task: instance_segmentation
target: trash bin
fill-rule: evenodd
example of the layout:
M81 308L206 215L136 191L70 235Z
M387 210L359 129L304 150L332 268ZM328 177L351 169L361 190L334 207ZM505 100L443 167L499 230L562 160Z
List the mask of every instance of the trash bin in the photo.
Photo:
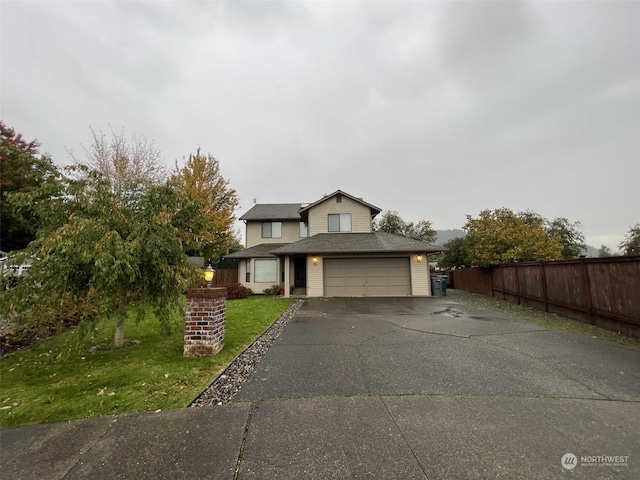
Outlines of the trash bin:
M447 292L448 276L446 275L437 275L439 276L441 280L441 284L442 296L447 296Z
M432 296L442 296L442 283L440 279L436 276L431 276L431 292Z

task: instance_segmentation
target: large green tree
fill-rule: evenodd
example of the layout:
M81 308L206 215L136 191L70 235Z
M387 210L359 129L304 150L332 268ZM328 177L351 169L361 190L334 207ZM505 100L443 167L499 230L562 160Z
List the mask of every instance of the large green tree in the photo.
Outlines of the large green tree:
M54 178L59 174L49 157L39 154L39 144L36 140L28 141L24 140L23 136L0 120L0 249L4 251L22 250L35 238L39 223L33 211L27 206L20 206L12 201L13 194L20 193L43 194L43 190L39 188L47 179Z
M558 239L562 245L562 258L568 259L575 258L585 254L586 248L585 238L580 229L581 225L580 221L571 222L566 218L560 217L554 219L550 224L548 229L549 235Z
M422 220L415 223L411 221L406 221L402 219L397 211L385 210L376 220L374 226L375 230L403 236L417 240L420 240L429 243L434 243L437 237L437 232L433 229L430 221L426 220Z
M195 154L190 154L182 166L176 165L172 177L174 183L183 189L188 198L199 205L201 211L203 224L201 230L204 235L194 238L194 243L185 246L187 253L205 256L207 261L213 263L236 246L238 242L234 234L233 225L235 221L235 211L238 207L239 203L236 190L230 187L229 182L221 173L219 161L210 154L202 154L199 148Z
M493 211L484 209L477 218L467 215L467 222L463 228L467 233L465 240L469 261L472 265L487 267L507 263L523 261L544 260L552 260L562 258L563 245L557 236L550 236L546 227L544 218L532 212L523 212L515 213L509 209L501 208Z
M457 237L448 241L443 245L445 249L438 257L438 267L444 269L462 268L471 266L471 263L468 258L467 243L466 245L465 237Z
M628 231L625 235L624 240L620 243L618 248L621 250L623 255L640 255L640 223L636 223L633 227L630 227Z
M125 203L102 173L75 165L61 180L62 195L43 199L35 199L27 194L20 196L43 221L36 238L23 253L34 259L27 280L5 293L2 304L3 314L19 319L50 318L81 304L78 320L84 325L91 325L100 318L114 317L118 320L113 340L116 347L122 347L124 339L124 322L128 311L133 303L152 305L164 331L168 330L172 311L180 307L180 297L197 274L197 269L189 264L183 250L183 244L196 234L192 227L200 214L198 207L186 197L181 189L170 183L148 187L133 200Z

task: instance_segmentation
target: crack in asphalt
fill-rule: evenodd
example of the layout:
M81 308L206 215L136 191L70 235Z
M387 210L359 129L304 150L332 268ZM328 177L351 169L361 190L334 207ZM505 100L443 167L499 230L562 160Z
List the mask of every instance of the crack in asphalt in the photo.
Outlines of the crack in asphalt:
M86 450L81 450L75 462L68 468L66 472L62 475L61 480L66 478L73 469L77 466L81 464L82 458L86 455L101 442L113 426L119 419L115 418L107 424L104 430L101 435L94 440Z
M402 438L405 444L413 456L424 475L427 480L429 479L427 472L425 468L420 461L416 453L409 442L404 433L396 421L395 417L392 414L387 404L382 396L378 396L384 407L389 417L395 426L397 430Z
M248 436L252 418L253 410L257 402L251 402L248 414L247 415L247 419L244 430L243 435L234 473L233 480L237 480L240 472L241 465Z

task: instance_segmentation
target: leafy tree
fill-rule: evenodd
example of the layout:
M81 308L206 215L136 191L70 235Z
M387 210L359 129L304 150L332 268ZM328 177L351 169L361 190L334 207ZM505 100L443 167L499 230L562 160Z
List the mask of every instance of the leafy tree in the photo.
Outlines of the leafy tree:
M561 242L563 247L562 254L562 258L576 258L585 253L586 249L585 237L579 229L582 224L578 221L572 223L568 219L560 217L562 218L555 218L549 227L549 235L556 238Z
M39 145L37 141L27 141L17 132L0 121L0 187L1 191L0 204L0 249L7 251L20 250L24 248L34 239L39 225L30 208L21 208L12 201L13 194L35 192L46 179L56 177L58 173L56 168L48 157L38 153Z
M28 279L4 294L2 305L3 314L19 319L50 318L63 310L82 304L78 319L81 325L90 326L99 318L114 317L118 320L113 340L116 347L124 346L124 323L128 309L134 303L153 305L163 331L169 331L170 312L180 307L180 297L197 273L197 268L188 263L181 244L191 235L190 226L199 212L179 188L170 183L149 187L132 203L123 203L119 194L112 189L111 184L101 173L79 166L71 167L73 175L61 178L62 195L31 203L38 217L46 219L34 240L24 252L35 260L29 271ZM22 198L28 201L33 198L25 194Z
M466 243L469 262L474 265L486 267L506 263L543 259L550 260L561 258L563 245L558 238L549 236L544 219L533 212L522 212L517 214L506 208L482 211L477 219L467 215L467 222L463 228L467 231Z
M457 237L459 238L454 238L448 241L443 245L446 249L440 256L438 260L438 267L446 269L462 268L471 266L468 256L467 246L466 244L465 237Z
M640 223L636 223L633 227L629 227L629 231L625 234L624 240L620 243L618 248L621 250L623 255L640 255Z
M437 237L437 232L433 229L430 221L426 220L422 220L416 223L412 222L407 222L402 219L397 211L386 210L382 214L376 221L374 227L375 230L403 236L417 240L420 240L429 243L434 243Z
M82 146L87 159L80 160L74 154L72 156L78 165L86 165L91 169L100 172L108 181L112 189L124 199L137 195L148 185L158 185L163 183L167 177L165 169L161 161L160 151L155 145L153 141L149 142L145 137L132 134L130 139L127 139L123 131L116 133L112 130L110 138L102 132L97 133L91 126L92 142L88 147Z
M602 244L599 250L598 251L598 257L608 257L613 255L613 253L610 248L603 244Z
M191 254L201 254L205 256L208 262L214 262L235 247L238 242L234 235L233 226L235 219L235 210L240 206L236 191L229 186L229 181L221 175L219 161L210 154L205 155L198 149L195 154L190 154L181 168L177 163L172 178L173 182L185 191L188 198L199 205L201 211L203 224L201 231L209 234L195 238L193 243L185 244L185 251Z

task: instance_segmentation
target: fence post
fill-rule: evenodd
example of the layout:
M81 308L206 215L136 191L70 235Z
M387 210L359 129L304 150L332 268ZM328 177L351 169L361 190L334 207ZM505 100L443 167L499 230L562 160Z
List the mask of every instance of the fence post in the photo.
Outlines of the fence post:
M546 279L545 265L543 261L541 259L540 263L541 273L541 284L542 289L545 312L549 312L548 294L548 290Z
M491 266L489 272L490 282L491 292L491 296L494 297L495 297L494 285L494 276L495 268L497 267Z
M585 299L587 306L590 322L591 325L595 325L595 320L593 316L593 308L591 291L590 286L590 280L588 271L588 267L586 263L584 258L580 257L580 263L582 267L583 279L583 289L585 293Z
M518 305L521 305L521 293L519 275L517 267L517 263L514 263L514 273L516 285L516 291L517 301Z

